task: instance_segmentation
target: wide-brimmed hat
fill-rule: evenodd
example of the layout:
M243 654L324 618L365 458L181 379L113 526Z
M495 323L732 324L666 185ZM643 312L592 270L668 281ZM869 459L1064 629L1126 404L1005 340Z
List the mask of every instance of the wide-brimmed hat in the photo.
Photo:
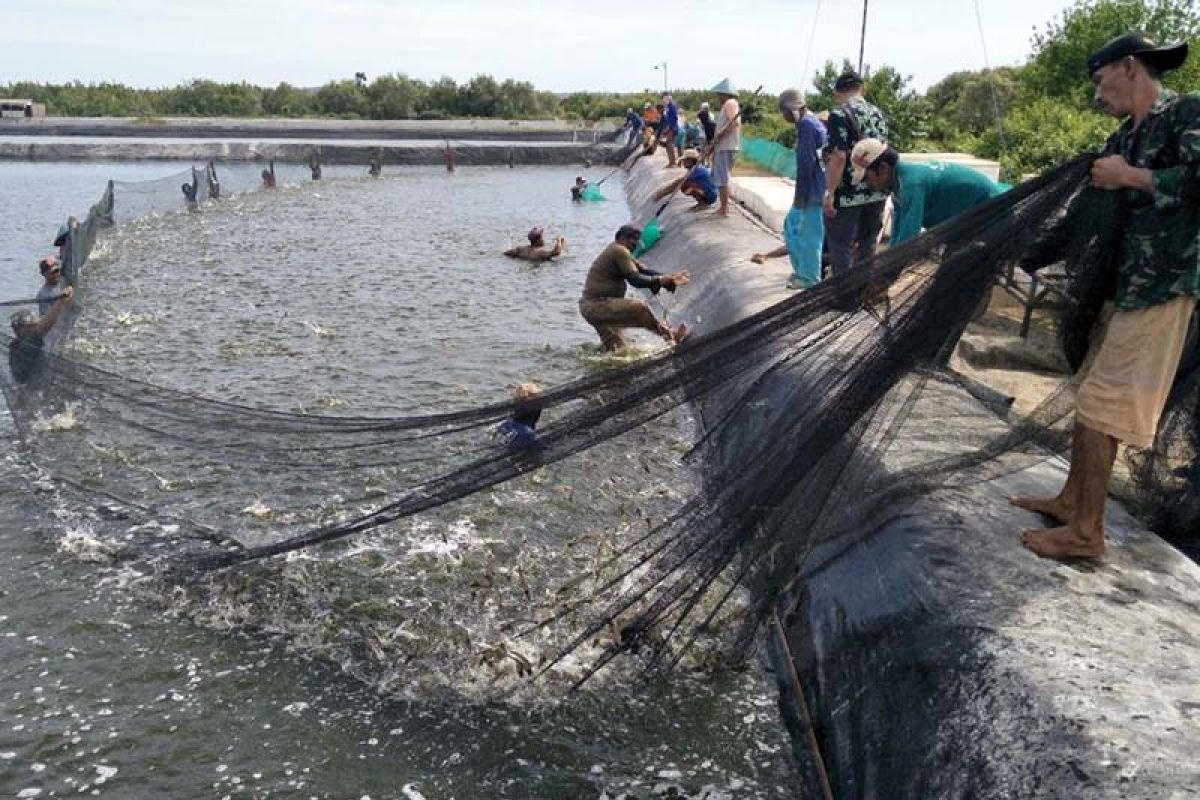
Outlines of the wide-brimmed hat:
M865 138L857 142L851 151L850 160L852 167L852 179L854 183L862 183L867 169L888 149L888 145L880 140L872 138Z
M1135 56L1163 72L1175 69L1182 65L1188 56L1188 46L1186 42L1164 45L1159 45L1145 33L1138 31L1131 31L1109 41L1087 60L1088 75L1094 74L1098 69L1128 56Z
M725 78L710 90L717 94L738 97L737 91L731 82L729 78Z

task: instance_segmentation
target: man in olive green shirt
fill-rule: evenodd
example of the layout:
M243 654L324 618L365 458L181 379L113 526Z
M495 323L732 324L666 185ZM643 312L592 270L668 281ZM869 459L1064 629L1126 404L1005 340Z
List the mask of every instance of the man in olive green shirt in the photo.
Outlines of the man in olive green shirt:
M579 305L580 311L585 320L595 328L606 350L615 350L624 346L621 328L642 328L656 332L670 343L681 341L687 334L687 326L681 323L673 330L656 318L644 301L625 297L626 284L647 289L656 295L662 288L672 292L689 282L689 274L686 270L666 275L648 269L631 255L637 247L642 233L636 226L626 225L618 229L614 241L595 260L588 271Z
M1103 341L1078 392L1070 472L1061 492L1053 498L1013 498L1014 504L1047 515L1061 524L1057 527L1025 532L1021 541L1039 556L1054 558L1097 558L1105 552L1103 517L1108 482L1119 442L1144 449L1153 445L1158 422L1175 376L1200 287L1200 94L1177 95L1161 86L1159 75L1184 63L1188 45L1158 46L1142 33L1132 32L1106 43L1088 62L1096 100L1113 116L1125 119L1091 169L1093 187L1124 193L1123 236L1119 255L1115 309Z

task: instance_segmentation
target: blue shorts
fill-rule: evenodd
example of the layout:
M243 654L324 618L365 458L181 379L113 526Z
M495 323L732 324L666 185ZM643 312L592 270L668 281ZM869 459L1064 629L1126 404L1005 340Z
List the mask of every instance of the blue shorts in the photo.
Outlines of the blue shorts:
M813 203L803 208L792 207L785 218L784 229L784 236L793 270L797 281L807 286L813 286L820 282L822 276L821 257L824 235L824 225L823 206L819 203Z
M737 157L738 150L718 150L714 155L712 175L713 173L713 182L718 188L728 186L730 181L732 169Z

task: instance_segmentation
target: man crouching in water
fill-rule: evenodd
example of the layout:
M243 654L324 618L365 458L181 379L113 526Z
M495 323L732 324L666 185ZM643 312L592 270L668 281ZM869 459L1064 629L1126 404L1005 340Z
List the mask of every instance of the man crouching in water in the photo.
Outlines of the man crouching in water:
M670 343L680 342L688 333L687 325L681 324L673 330L656 318L643 300L625 298L626 283L637 288L645 288L656 294L661 288L672 292L689 282L690 276L686 269L666 276L646 268L631 254L637 247L641 237L640 228L626 224L618 230L614 241L595 259L588 272L579 306L583 318L595 328L605 349L611 352L624 346L621 328L641 328L656 332Z
M10 318L14 338L9 345L9 361L10 375L15 383L24 384L31 382L40 371L43 361L43 352L46 337L68 305L72 302L74 288L66 285L45 314L41 315L31 310L19 311Z
M547 247L544 238L544 229L535 226L527 235L530 244L511 248L503 253L508 257L537 263L551 260L562 254L566 243L565 238L561 237L557 238L553 247Z

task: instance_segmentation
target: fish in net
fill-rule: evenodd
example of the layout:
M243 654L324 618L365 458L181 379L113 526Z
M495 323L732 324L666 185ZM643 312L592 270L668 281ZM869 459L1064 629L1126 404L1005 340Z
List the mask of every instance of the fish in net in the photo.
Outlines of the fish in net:
M583 377L540 394L539 447L515 452L492 441L488 430L520 410L510 401L422 416L324 416L253 407L138 380L46 349L38 378L19 385L7 374L3 386L31 459L62 482L194 532L196 541L175 542L160 559L174 581L346 539L443 506L650 426L685 404L702 410L704 427L687 456L703 476L701 489L652 521L612 559L605 580L585 586L568 581L561 609L516 626L526 635L560 626L556 652L537 668L542 674L585 644L602 643L579 684L621 655L636 654L649 669L673 667L701 639L718 643L715 651L738 660L815 547L864 535L873 516L928 491L1034 463L1065 449L1073 398L1066 385L1018 424L999 424L981 404L974 409L980 423L950 445L884 468L883 455L913 433L917 409L959 382L942 364L984 295L1006 269L1064 269L1071 286L1060 329L1067 356L1079 362L1105 298L1120 235L1120 210L1113 195L1088 188L1092 156L1082 156L830 280L720 330L692 337L683 346L618 370ZM1185 361L1155 450L1136 455L1130 491L1150 509L1156 531L1179 542L1195 535L1197 514L1197 361L1194 348ZM97 225L122 202L111 186L84 225ZM268 510L247 515L265 497L273 498Z

